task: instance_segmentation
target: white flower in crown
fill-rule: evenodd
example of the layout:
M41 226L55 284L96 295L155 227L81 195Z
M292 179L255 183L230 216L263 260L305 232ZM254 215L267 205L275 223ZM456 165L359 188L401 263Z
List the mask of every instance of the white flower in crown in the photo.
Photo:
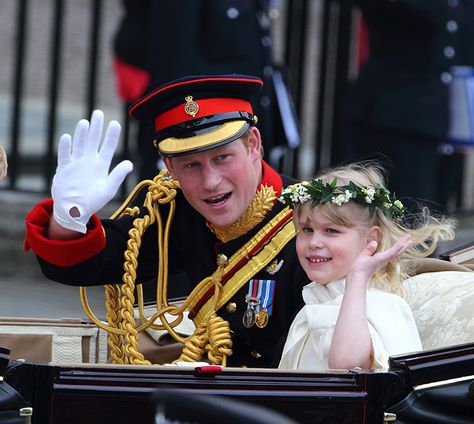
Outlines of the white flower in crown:
M365 186L359 186L352 181L344 185L338 186L336 178L329 182L325 182L321 179L314 179L309 182L304 182L292 185L283 190L279 199L281 203L289 205L293 210L297 205L311 201L311 207L330 202L335 205L340 206L347 203L351 200L361 205L366 205L369 209L371 217L377 209L390 218L396 220L401 219L404 213L404 208L403 203L393 197L388 189L381 184L375 187Z
M298 199L300 203L304 203L312 198L311 197L311 196L304 185L302 184L297 187L297 190L299 198L300 199Z
M345 203L350 202L348 201L352 198L352 194L348 191L346 189L346 192L338 195L334 197L332 197L331 201L332 203L338 205L336 206L340 206Z
M404 207L403 203L399 200L395 200L394 203L394 204L400 211L404 211Z
M299 201L299 193L297 191L293 191L295 192L292 192L290 196L290 200L294 203L298 203Z
M308 192L305 186L306 182L295 184L284 189L282 191L279 201L286 205L287 202L284 195L289 195L289 201L294 204L299 203L303 203L311 199L311 195Z
M278 199L281 203L285 204L287 203L285 197L285 195L291 194L292 192L293 191L289 188L284 188L281 193L280 197Z
M362 193L365 194L365 199L366 203L370 204L374 200L375 194L376 192L374 188L370 187L362 187L361 190Z

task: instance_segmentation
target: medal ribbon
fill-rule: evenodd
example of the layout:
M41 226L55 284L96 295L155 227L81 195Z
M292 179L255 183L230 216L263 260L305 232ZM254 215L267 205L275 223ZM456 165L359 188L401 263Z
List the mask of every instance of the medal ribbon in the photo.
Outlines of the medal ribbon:
M273 301L275 285L275 280L262 280L252 279L250 281L248 294L254 298L259 298L260 300L256 313L265 310L270 317L272 315Z

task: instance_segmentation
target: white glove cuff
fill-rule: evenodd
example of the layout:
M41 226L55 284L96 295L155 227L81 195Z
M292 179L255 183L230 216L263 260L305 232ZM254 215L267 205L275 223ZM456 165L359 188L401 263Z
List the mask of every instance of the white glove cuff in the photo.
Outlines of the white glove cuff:
M91 217L85 217L81 216L75 217L71 216L69 212L62 210L64 209L57 208L54 203L53 210L53 217L61 227L84 234L87 232L87 223ZM75 206L70 206L69 210L74 207Z

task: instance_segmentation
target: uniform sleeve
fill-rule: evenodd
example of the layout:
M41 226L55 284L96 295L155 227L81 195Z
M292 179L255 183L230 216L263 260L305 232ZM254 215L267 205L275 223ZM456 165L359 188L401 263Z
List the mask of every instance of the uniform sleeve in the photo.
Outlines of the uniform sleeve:
M129 237L129 232L135 217L125 216L115 220L99 220L98 216L93 217L88 225L88 232L84 236L74 240L51 240L46 237L46 231L52 212L52 200L49 199L38 204L28 215L26 219L26 227L25 249L33 251L36 255L43 273L48 279L68 285L79 286L87 286L113 284L121 284L124 271L124 255ZM156 231L151 229L142 235L138 262L136 283L145 283L156 277L157 262Z
M53 207L53 199L47 199L37 204L28 214L26 218L26 234L24 246L26 251L31 250L38 256L44 260L54 265L61 266L68 266L75 265L88 259L103 250L105 246L105 236L103 228L97 215L93 215L88 226L88 230L85 236L70 240L53 240L46 237L46 232L52 215Z

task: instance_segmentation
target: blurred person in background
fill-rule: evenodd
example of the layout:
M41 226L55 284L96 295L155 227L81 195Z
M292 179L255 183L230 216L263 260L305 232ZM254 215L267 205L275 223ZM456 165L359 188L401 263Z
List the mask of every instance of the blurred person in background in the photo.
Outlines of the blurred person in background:
M259 76L265 84L255 103L255 112L259 119L259 125L268 154L274 144L283 143L274 133L273 119L271 39L270 35L269 0L213 0L160 2L149 0L123 0L124 15L115 35L113 48L115 56L114 63L119 96L128 106L145 93L167 82L185 75L239 73ZM153 178L157 172L159 159L150 142L154 137L153 125L140 122L138 133L138 180Z
M459 153L459 147L474 143L474 135L464 132L464 141L459 138L460 131L453 117L460 117L458 108L465 104L464 97L470 94L474 100L474 83L472 79L474 63L474 50L471 43L474 38L474 1L470 0L358 0L353 3L359 6L368 29L369 47L368 59L361 68L357 78L349 87L345 107L345 137L346 159L351 160L371 157L373 153L382 153L387 158L381 160L390 173L391 190L426 203L431 209L451 209L462 180L463 153ZM460 72L465 76L471 74L471 82L466 83L464 91L455 89ZM471 113L470 129L474 126Z

